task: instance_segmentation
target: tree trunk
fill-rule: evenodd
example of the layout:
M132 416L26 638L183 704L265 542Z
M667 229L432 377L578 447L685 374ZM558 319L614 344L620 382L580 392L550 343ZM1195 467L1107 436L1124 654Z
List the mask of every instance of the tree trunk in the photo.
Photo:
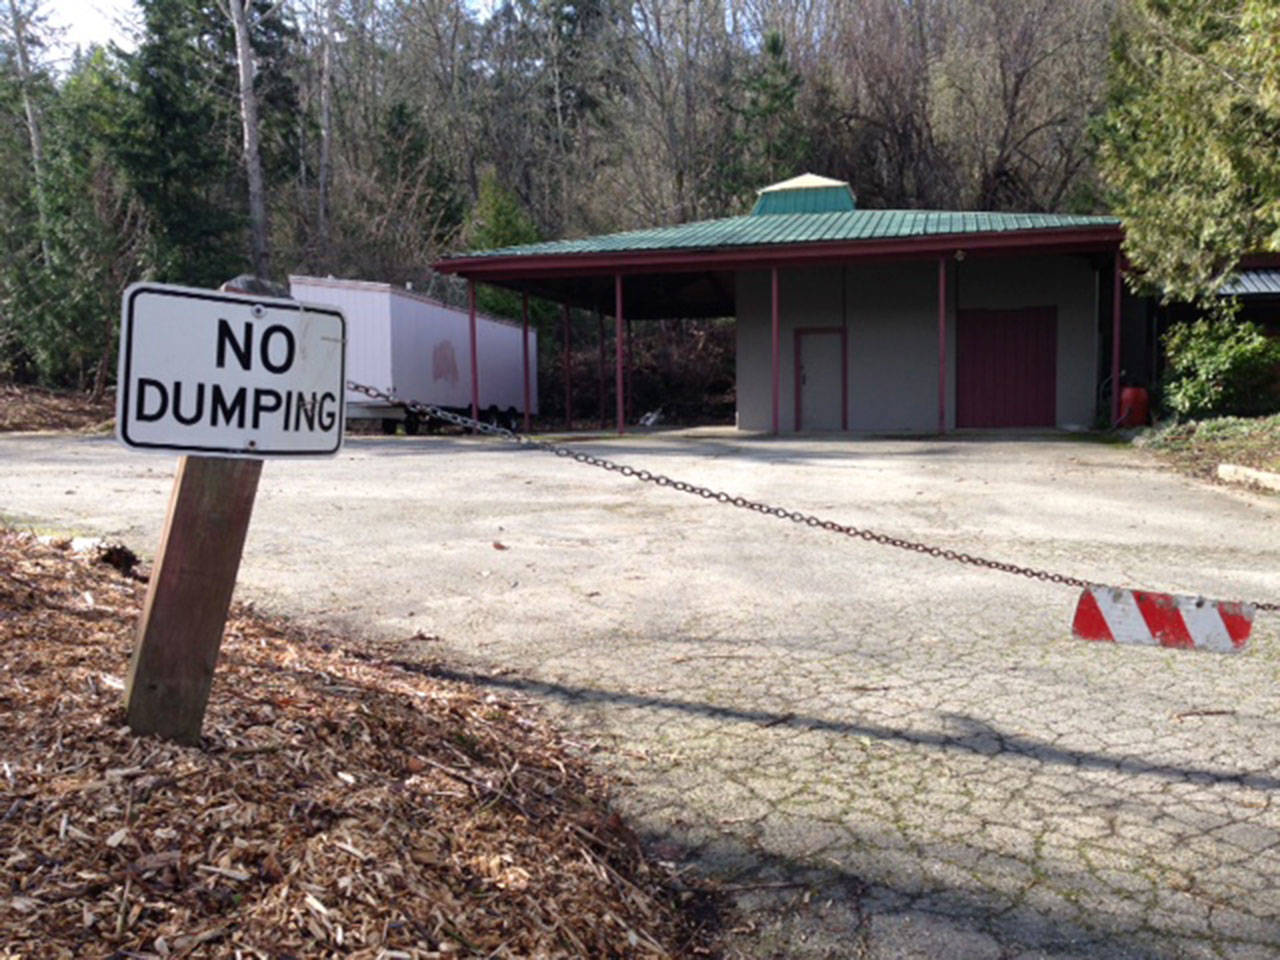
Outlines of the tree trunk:
M115 351L110 348L110 340L108 340L108 347L102 351L96 366L91 394L91 399L94 403L101 401L105 394L108 373Z
M330 246L329 219L329 187L331 180L332 134L333 37L335 0L327 0L322 26L322 53L320 86L321 138L317 190L317 235L322 261L327 262Z
M47 269L51 262L48 238L47 208L44 187L44 161L43 142L39 116L30 93L30 64L23 13L18 4L18 0L9 0L9 4L21 92L30 140L34 181L34 193L37 207L38 225L43 264Z
M270 276L270 255L268 245L268 229L262 168L260 156L258 106L254 84L255 65L250 42L246 5L246 0L228 0L237 48L244 154L248 185L253 270L257 277L268 280Z

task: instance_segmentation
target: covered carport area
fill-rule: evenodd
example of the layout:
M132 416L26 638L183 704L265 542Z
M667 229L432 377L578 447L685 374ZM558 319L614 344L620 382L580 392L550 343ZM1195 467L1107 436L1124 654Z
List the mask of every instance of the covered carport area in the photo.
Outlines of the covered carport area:
M925 352L916 336L909 363L917 374L929 367L936 382L936 419L911 424L917 432L946 432L956 426L956 354L955 329L960 289L970 277L989 287L1014 278L1027 258L1083 258L1090 266L1077 280L1077 300L1089 302L1090 349L1069 374L1089 379L1081 388L1094 397L1100 381L1120 382L1122 269L1120 224L1112 218L1040 214L995 214L937 211L854 210L852 194L829 210L822 204L839 193L829 181L813 178L825 198L811 203L814 186L780 184L762 191L762 201L751 215L659 228L470 253L440 260L435 269L467 279L473 316L476 284L490 284L524 294L526 324L529 296L561 304L568 345L568 309L579 308L614 317L616 422L619 433L625 432L626 348L629 321L644 319L734 317L742 331L746 320L767 317L767 376L744 378L742 338L739 344L739 412L743 411L743 389L767 390L767 416L743 425L773 433L801 428L799 384L803 374L783 330L806 331L809 318L802 305L789 303L784 288L806 286L815 269L913 265L913 291L919 293L925 268L932 291L933 348ZM850 420L847 373L843 374L840 429L858 429ZM1119 415L1119 390L1111 389L1110 415L1113 422ZM837 323L848 329L853 308L842 305ZM841 346L846 370L851 345L846 331ZM795 383L796 401L784 395L784 380ZM757 369L766 366L761 351L749 353ZM992 344L1008 340L997 331L987 337ZM917 305L910 321L918 326L922 319ZM1027 325L1023 316L1011 329L1017 333ZM795 361L795 374L784 363L790 354Z
M513 265L482 255L470 255L437 262L436 270L461 276L468 281L468 306L474 330L477 284L488 284L522 294L522 317L527 339L530 297L560 305L565 386L567 394L573 389L568 355L572 340L569 310L576 309L614 318L615 421L619 434L625 433L627 344L631 321L673 318L706 319L735 315L734 271L703 266L663 265L605 262L536 263L523 257ZM477 416L479 391L473 340L472 367L472 416ZM526 356L526 385L529 379ZM566 397L566 411L572 402Z

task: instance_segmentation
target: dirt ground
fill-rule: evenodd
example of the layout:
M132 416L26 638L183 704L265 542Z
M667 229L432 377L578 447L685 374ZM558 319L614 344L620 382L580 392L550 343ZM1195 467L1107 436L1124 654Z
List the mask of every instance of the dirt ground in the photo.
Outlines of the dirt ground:
M1276 616L1258 616L1249 650L1237 656L1084 644L1070 638L1073 590L838 537L478 438L354 438L334 460L267 464L242 571L241 596L320 624L354 625L403 642L403 654L444 662L460 678L545 701L630 784L618 801L662 857L733 890L748 920L735 931L735 946L756 957L1170 958L1280 957L1280 635ZM1112 583L1249 600L1280 599L1280 501L1172 475L1139 450L1067 439L1004 437L922 442L809 438L758 440L707 429L590 443L588 449L656 472L954 549ZM126 452L104 438L0 437L0 512L35 528L118 535L143 554L154 550L171 485L174 458Z
M93 403L88 394L72 391L55 391L42 388L0 383L0 432L55 431L104 431L114 416L114 394L110 391L103 401Z

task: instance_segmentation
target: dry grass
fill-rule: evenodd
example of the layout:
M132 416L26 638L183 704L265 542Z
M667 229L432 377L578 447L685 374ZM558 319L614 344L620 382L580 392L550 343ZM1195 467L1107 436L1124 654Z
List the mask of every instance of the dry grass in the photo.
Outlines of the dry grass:
M0 432L45 431L96 431L108 428L114 416L114 397L110 394L101 402L93 403L88 394L74 391L56 391L35 387L0 384Z
M122 724L121 689L141 593L139 580L21 533L0 532L0 958L184 957L669 957L707 954L707 932L690 918L704 898L645 857L638 841L608 806L608 783L531 707L386 661L384 652L237 609L229 623L200 750L135 736Z
M1219 463L1233 463L1258 469L1280 472L1280 413L1269 417L1251 418L1228 417L1168 425L1147 432L1140 437L1138 443L1156 454L1182 472L1204 479L1216 479L1216 470Z

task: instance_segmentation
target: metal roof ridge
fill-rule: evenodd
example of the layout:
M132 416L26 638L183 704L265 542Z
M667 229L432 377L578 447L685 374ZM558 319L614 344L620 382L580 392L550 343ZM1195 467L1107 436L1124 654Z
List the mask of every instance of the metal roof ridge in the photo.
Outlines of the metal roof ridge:
M1263 267L1241 267L1217 290L1218 296L1255 297L1271 297L1280 296L1280 267Z
M460 259L649 250L819 242L844 239L903 238L929 235L999 233L1021 230L1069 230L1075 228L1121 225L1120 218L1105 214L1056 214L1039 212L981 211L864 208L850 210L783 213L764 217L747 214L652 227L474 251L463 251L441 258L441 263Z

